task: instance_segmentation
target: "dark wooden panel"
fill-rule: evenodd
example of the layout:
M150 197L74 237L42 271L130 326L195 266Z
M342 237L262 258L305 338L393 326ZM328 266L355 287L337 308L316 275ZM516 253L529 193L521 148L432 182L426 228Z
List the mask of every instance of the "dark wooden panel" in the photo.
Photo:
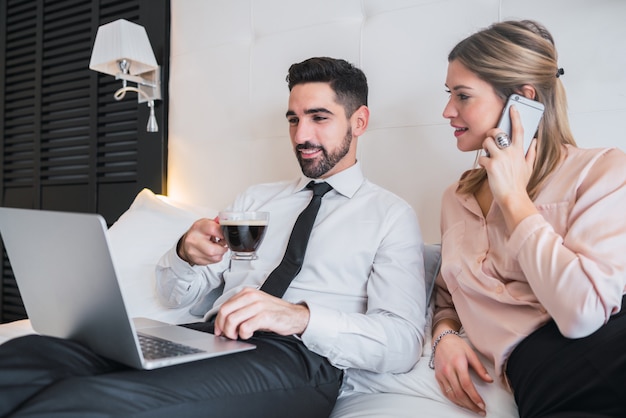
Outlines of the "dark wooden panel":
M122 84L113 77L97 73L88 69L91 52L97 29L100 25L122 18L141 24L146 28L157 59L162 67L162 80L169 80L169 0L5 0L0 3L0 139L0 204L5 206L99 213L111 224L126 210L138 192L146 186L157 193L165 193L167 163L167 86L165 82L162 88L164 98L155 105L160 133L147 133L145 129L149 111L145 103L139 104L133 92L119 102L112 95ZM4 254L0 287L0 323L25 316L8 261Z
M56 185L42 185L41 192L41 198L42 206L49 210L84 212L90 212L91 200L89 193L89 186L84 183L71 184L65 183Z
M4 322L9 322L27 317L22 300L5 251L2 248L2 279L0 283L2 288L2 294L3 306L2 313Z

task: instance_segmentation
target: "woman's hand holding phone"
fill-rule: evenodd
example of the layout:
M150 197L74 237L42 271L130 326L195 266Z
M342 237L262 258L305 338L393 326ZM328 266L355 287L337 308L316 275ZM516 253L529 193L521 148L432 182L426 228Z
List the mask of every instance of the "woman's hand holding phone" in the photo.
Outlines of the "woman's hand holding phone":
M523 132L524 154L526 154L532 140L535 136L544 111L544 104L527 98L519 94L513 94L508 99L501 115L497 128L505 132L512 139L512 125L510 115L510 110L511 106L515 106L519 114L521 123L523 128Z
M504 216L508 229L512 232L519 222L529 215L536 213L536 209L526 190L533 168L535 157L535 148L530 149L526 156L522 152L527 150L519 139L524 137L524 129L522 125L521 116L516 106L508 107L512 123L511 136L512 142L511 146L500 150L493 139L497 133L502 131L498 128L488 131L489 138L485 141L486 150L491 153L491 157L481 157L478 162L487 170L488 184L494 201L500 208Z

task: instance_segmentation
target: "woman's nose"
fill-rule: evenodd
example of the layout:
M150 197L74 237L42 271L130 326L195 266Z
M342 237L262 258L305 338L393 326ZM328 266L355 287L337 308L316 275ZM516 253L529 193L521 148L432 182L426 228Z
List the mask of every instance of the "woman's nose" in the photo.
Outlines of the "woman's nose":
M444 118L449 119L456 117L457 113L457 112L450 99L447 103L443 110L442 114Z

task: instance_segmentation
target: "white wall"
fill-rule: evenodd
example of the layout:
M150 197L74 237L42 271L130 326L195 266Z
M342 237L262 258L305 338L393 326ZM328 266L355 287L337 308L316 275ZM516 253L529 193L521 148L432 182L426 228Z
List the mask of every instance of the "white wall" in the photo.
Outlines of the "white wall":
M626 135L621 125L626 119L626 0L319 0L314 2L295 0L171 0L172 24L168 195L177 200L219 208L228 204L238 192L251 184L294 177L300 173L290 145L285 118L288 94L285 77L289 65L310 57L323 55L347 59L363 69L369 79L371 118L369 132L359 140L359 157L368 178L405 198L418 212L426 242L439 242L440 197L444 188L471 166L475 155L458 152L449 124L441 115L447 96L444 90L447 53L457 42L469 34L496 21L511 18L533 18L545 24L555 37L569 99L571 125L581 147L616 146L626 150Z

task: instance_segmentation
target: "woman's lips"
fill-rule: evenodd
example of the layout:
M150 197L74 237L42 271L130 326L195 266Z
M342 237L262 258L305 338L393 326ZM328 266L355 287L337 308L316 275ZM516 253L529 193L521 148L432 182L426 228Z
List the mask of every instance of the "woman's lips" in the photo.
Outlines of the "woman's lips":
M455 128L454 134L456 138L464 134L467 130L467 128Z

